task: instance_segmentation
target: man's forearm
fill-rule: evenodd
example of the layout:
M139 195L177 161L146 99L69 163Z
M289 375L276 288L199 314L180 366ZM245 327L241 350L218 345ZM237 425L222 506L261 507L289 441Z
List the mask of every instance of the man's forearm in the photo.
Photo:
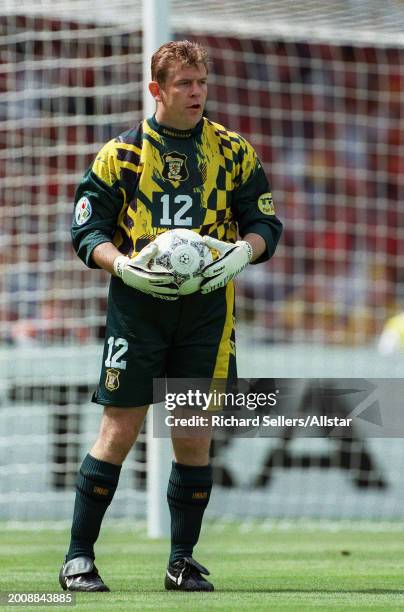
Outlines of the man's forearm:
M247 233L243 239L251 245L253 251L253 255L251 261L252 262L259 258L266 250L266 243L264 239L259 234L253 233Z
M112 274L115 274L113 266L113 263L116 257L123 255L111 242L106 242L100 244L95 247L93 251L91 256L94 262L101 268L107 271Z

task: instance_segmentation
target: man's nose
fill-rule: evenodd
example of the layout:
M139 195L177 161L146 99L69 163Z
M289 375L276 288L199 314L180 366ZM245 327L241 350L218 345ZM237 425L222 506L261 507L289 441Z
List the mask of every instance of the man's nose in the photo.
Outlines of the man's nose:
M191 88L191 94L192 96L199 95L201 91L201 85L197 82L193 82Z

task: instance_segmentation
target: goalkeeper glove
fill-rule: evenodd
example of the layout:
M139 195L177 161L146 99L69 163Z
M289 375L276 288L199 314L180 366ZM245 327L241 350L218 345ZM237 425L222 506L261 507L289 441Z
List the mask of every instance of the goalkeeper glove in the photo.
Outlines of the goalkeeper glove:
M208 247L216 250L221 254L219 258L205 267L202 271L202 275L204 279L201 284L201 293L204 294L208 293L224 286L247 266L251 260L253 255L253 251L251 245L245 241L238 241L234 244L224 242L205 235L204 240Z
M155 255L158 249L157 245L151 243L142 249L138 255L132 259L123 255L116 257L113 263L114 272L127 285L138 290L151 295L156 298L173 301L179 298L179 288L170 272L156 271L149 270L148 264Z

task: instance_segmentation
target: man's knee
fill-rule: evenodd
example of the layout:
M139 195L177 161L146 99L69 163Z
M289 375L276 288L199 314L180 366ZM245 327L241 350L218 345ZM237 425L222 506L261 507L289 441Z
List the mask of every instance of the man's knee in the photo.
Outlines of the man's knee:
M192 465L199 466L208 465L209 461L210 439L209 437L202 437L198 438L194 437L186 438L172 438L175 459L177 463L181 463L185 465Z
M137 408L130 408L126 409L110 407L105 407L98 438L91 452L92 455L99 459L118 464L122 463L136 440L147 412L148 406Z

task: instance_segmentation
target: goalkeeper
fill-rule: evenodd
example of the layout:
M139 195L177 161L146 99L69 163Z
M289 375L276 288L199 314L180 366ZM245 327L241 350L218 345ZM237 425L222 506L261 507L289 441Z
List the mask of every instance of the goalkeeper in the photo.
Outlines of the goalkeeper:
M153 378L232 378L236 376L234 329L234 290L232 279L250 263L264 262L273 255L283 227L275 214L269 184L254 150L242 137L203 116L207 92L208 61L206 51L196 43L178 41L168 43L159 48L152 57L149 90L156 103L156 114L105 144L78 186L72 229L73 244L78 255L89 268L105 268L111 275L104 351L99 385L92 399L104 407L98 438L84 460L78 474L70 544L59 577L61 587L73 591L108 591L94 564L94 548L104 515L117 487L122 463L136 440L149 406L153 401ZM167 495L171 518L171 547L165 579L166 590L213 591L213 585L204 576L210 573L193 558L193 550L198 540L203 516L212 489L212 474L209 458L210 438L205 436L173 439L173 460ZM204 269L201 290L181 298L171 272L151 272L148 265L155 252L154 239L160 232L183 226L203 235L208 246L217 250L221 256Z

